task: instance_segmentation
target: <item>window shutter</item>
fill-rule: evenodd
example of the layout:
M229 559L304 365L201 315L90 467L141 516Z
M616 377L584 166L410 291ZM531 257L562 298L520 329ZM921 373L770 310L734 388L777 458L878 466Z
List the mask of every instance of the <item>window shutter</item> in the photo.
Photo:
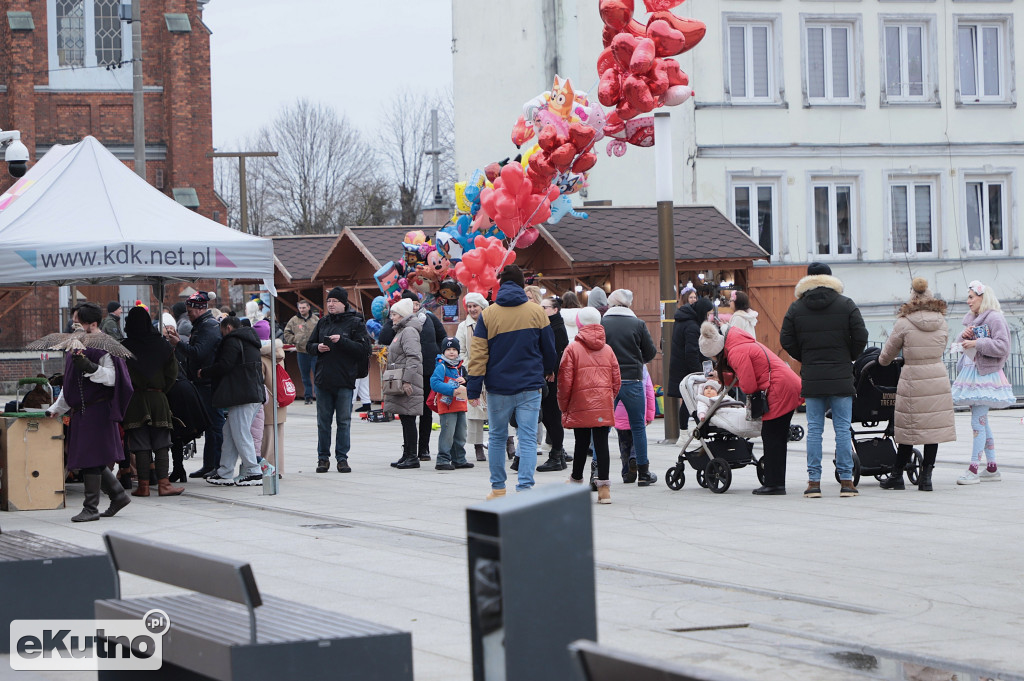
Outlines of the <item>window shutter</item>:
M807 44L808 96L814 98L822 98L826 97L825 84L824 27L808 27L807 32Z
M849 74L850 74L848 37L849 31L846 27L833 27L831 31L832 47L831 53L832 57L832 96L836 98L850 98L850 93Z
M754 91L752 96L765 98L769 97L769 73L770 65L769 60L768 37L769 30L767 26L753 26L751 39L753 56L752 82Z
M747 97L745 77L745 28L741 26L732 26L729 30L730 81L730 90L732 97L743 98Z

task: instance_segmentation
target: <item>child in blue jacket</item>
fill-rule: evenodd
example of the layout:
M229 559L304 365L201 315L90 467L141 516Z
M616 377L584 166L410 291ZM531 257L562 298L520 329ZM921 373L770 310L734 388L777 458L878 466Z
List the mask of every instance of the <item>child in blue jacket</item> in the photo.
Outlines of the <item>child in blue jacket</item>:
M460 355L460 343L455 337L446 337L442 343L442 354L438 355L436 366L430 380L430 387L437 395L437 410L440 420L440 432L435 470L451 470L463 468L473 468L474 464L466 461L465 446L467 434L467 416L468 406L465 371Z

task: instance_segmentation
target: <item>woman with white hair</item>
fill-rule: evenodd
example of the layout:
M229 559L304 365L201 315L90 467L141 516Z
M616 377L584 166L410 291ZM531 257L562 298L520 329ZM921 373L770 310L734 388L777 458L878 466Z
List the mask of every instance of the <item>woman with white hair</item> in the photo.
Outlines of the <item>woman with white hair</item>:
M455 336L458 340L460 345L460 358L464 361L464 366L468 366L470 359L471 342L480 314L489 304L485 298L479 293L471 292L465 295L463 303L467 313L467 318L462 321L457 328ZM484 435L483 426L487 419L486 392L482 390L479 406L469 405L467 419L467 443L474 446L477 461L487 461L484 449Z
M970 485L985 481L1000 481L1001 475L997 470L993 434L988 421L989 410L1009 407L1016 402L1011 386L1002 369L1010 351L1009 329L999 303L992 289L978 280L969 282L967 300L969 311L962 320L964 330L960 335L958 345L963 352L959 373L953 384L952 395L955 406L970 406L973 443L969 470L957 480L957 484ZM979 464L983 453L987 462L986 469L979 473Z

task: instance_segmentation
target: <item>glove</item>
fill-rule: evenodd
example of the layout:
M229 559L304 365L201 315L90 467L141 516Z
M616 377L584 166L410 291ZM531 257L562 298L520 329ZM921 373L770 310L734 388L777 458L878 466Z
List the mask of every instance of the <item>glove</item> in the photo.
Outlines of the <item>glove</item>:
M83 353L73 354L72 360L75 367L83 374L90 374L95 372L99 369L99 365L92 361Z
M403 391L406 396L413 396L414 389L411 383L403 383L402 388Z

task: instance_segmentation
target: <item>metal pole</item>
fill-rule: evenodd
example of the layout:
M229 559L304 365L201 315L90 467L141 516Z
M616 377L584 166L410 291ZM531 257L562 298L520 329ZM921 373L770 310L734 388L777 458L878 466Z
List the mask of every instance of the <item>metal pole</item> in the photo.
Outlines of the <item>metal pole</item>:
M245 156L239 156L239 176L240 216L240 223L241 233L249 234L247 211L247 195L245 165Z
M275 471L273 475L263 477L263 495L278 495L278 475L276 470L281 464L278 436L278 390L276 376L277 361L276 356L276 345L275 296L271 291L269 295L270 313L270 345L271 369L275 374L271 381L272 417L272 433Z
M664 414L665 442L675 442L679 436L678 410L676 398L668 398L667 393L671 380L670 372L674 323L677 295L677 274L674 242L672 148L671 123L670 114L664 110L655 114L656 193L659 237L659 265L660 303L663 371L662 384L666 392Z
M140 5L140 0L132 0L132 51L133 73L133 124L134 146L134 164L136 173L145 180L147 176L146 170L145 147L144 89L142 66L142 29Z

